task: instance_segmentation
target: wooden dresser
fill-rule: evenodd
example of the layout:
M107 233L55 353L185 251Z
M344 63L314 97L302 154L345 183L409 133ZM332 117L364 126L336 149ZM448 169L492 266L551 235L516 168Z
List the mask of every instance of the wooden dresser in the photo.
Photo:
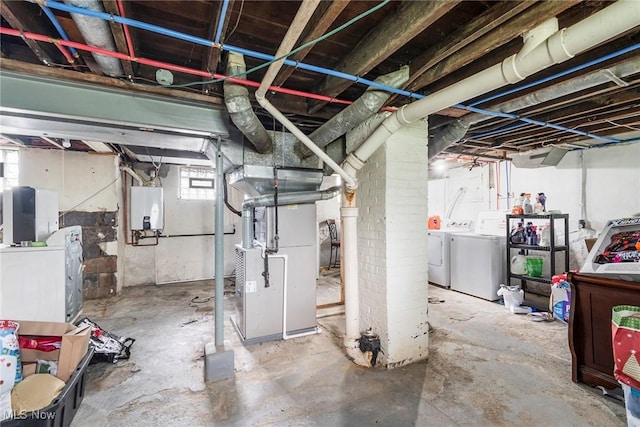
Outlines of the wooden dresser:
M569 342L572 358L572 380L594 386L599 385L612 389L619 386L613 375L614 367L611 332L611 319L612 307L619 305L633 305L640 306L640 283L574 273L568 273L568 279L571 284L571 307L568 331L569 335Z

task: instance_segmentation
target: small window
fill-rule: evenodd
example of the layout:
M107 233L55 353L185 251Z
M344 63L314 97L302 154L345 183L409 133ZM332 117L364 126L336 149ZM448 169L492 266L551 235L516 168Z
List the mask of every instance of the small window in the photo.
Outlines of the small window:
M182 167L180 170L180 198L190 200L214 200L215 196L215 170L208 168Z
M19 169L19 165L18 161L19 155L19 151L14 149L0 149L0 190L5 190L18 185Z

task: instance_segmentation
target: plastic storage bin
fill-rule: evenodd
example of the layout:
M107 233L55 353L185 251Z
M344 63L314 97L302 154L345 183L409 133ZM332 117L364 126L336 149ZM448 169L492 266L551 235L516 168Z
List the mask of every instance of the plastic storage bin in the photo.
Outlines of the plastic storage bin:
M92 358L94 350L91 346L67 382L65 387L58 397L48 406L38 411L27 413L21 417L7 420L0 422L0 427L68 427L71 423L84 397L86 380L86 370Z

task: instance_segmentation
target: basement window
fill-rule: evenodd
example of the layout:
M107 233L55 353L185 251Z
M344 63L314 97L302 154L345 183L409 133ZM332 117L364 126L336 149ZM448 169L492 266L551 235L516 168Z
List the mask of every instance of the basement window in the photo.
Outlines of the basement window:
M0 190L5 190L18 185L19 169L18 163L19 155L19 151L14 149L0 149Z
M215 174L214 170L210 168L192 167L180 167L180 199L191 200L214 200L215 196Z

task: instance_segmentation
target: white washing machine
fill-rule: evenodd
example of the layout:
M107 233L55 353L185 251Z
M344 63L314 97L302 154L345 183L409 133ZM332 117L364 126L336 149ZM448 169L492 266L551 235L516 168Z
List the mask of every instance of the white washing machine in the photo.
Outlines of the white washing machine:
M447 220L444 228L437 230L428 230L428 266L429 268L428 275L430 283L447 288L450 288L450 279L451 275L450 262L450 236L454 233L470 232L471 220Z
M483 211L479 213L474 233L461 233L450 235L450 247L451 289L487 300L494 301L500 298L497 294L500 284L506 283L506 213L502 211Z

